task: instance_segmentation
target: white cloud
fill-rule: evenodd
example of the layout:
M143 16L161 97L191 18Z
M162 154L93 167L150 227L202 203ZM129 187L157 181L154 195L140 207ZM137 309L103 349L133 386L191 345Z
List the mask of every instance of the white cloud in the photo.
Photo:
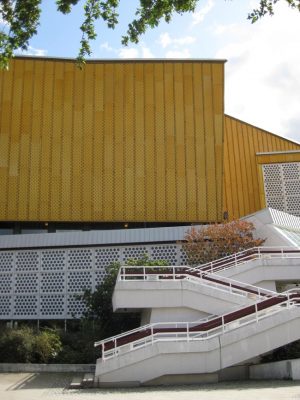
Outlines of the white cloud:
M154 58L154 56L150 49L148 47L142 46L141 49L142 54L142 58Z
M139 54L139 52L137 48L121 48L119 51L119 57L122 58L138 58Z
M112 52L116 53L118 51L112 47L107 43L109 42L105 42L101 44L100 43L100 48L103 49L108 52Z
M121 58L153 58L154 56L150 49L143 44L140 45L140 46L132 48L124 48L118 49L118 56Z
M227 59L225 78L226 98L226 112L236 117L273 132L300 141L300 115L299 111L300 97L300 79L299 68L300 62L299 41L300 33L299 14L294 10L289 9L285 4L278 4L275 15L271 18L267 17L253 25L240 23L241 24L217 26L214 33L227 43L217 52L216 57Z
M184 36L186 37L177 38L179 39L174 39L174 43L180 45L187 45L192 44L196 41L196 37L192 36Z
M161 34L160 35L158 42L163 48L165 48L171 44L172 42L172 40L169 34L170 33L165 32Z
M191 57L191 54L189 50L187 49L183 49L181 50L169 50L165 55L166 58L187 58Z
M115 48L111 46L110 46L108 42L104 42L100 45L100 49L105 51L106 52L115 54L117 57L122 58L153 58L154 56L150 48L146 46L142 41L138 46L132 47Z
M160 35L158 42L163 48L165 48L171 45L173 45L175 47L193 44L196 40L196 37L192 36L185 36L177 38L173 38L166 32L165 32Z
M195 11L192 16L193 21L192 24L195 25L202 23L207 14L212 10L215 4L213 0L208 0L206 4L198 10ZM203 4L201 1L200 4Z
M48 51L45 49L41 49L35 48L29 45L27 50L19 50L15 52L18 54L28 55L37 56L46 56Z
M188 46L192 44L196 41L196 37L192 36L171 37L169 33L165 32L160 35L158 42L164 50L166 47L170 48L166 52L164 56L166 58L187 58L191 57L191 52Z

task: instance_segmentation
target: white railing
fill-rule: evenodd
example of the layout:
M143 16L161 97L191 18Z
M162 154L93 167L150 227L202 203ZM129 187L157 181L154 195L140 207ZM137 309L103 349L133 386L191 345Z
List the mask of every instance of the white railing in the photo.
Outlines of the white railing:
M234 314L241 309L223 315L206 318L199 321L192 322L156 323L149 324L121 334L95 343L95 346L102 346L102 360L106 360L130 352L139 348L154 344L159 341L184 341L186 342L198 340L206 340L252 323L257 323L264 318L269 317L280 312L300 306L300 289L293 289L277 295L269 299L282 297L283 300L275 304L260 310L257 308L261 301L254 304L254 311L244 316L234 319L226 323L226 317ZM207 330L201 330L201 325L209 321L213 321L214 319L220 322L217 326ZM118 345L119 341L137 333L146 334L140 338ZM112 343L112 347L106 350L105 346ZM199 325L199 330L191 329ZM174 329L181 329L175 332ZM159 329L164 329L164 331L159 331Z
M182 277L186 276L186 270L189 268L185 266L121 266L119 271L117 280L120 281L127 280L125 281L132 280L153 280L153 281L161 279L176 280Z
M300 258L300 248L292 247L255 247L250 249L249 249L230 255L224 257L195 267L190 267L191 271L200 270L204 270L207 272L218 272L246 263L259 259L286 258Z
M212 287L217 290L246 297L258 296L260 298L267 296L274 296L276 292L265 289L249 284L234 280L234 279L223 277L213 273L199 271L199 276L191 275L185 267L175 266L130 266L121 266L118 277L118 281L157 281L161 280L166 281L186 280L191 281L206 287ZM217 282L205 279L206 276L219 281Z
M218 289L224 291L228 291L233 294L239 294L242 296L246 296L251 298L253 296L258 296L258 299L262 299L266 297L272 297L279 293L250 284L235 280L234 279L221 276L214 273L205 274L209 277L218 280L218 282L209 281L203 278L204 274L201 274L198 278L192 275L188 275L188 280L200 280L203 285L214 286Z
M300 259L300 248L290 247L254 247L210 262L205 264L202 264L196 267L182 266L153 266L149 267L145 266L140 267L136 266L121 266L119 273L118 280L156 280L161 279L163 271L166 270L169 272L164 272L164 279L179 279L180 275L183 276L188 271L203 274L220 272L227 269L259 259L287 259L285 258L294 259ZM160 274L149 273L151 270L160 269ZM137 269L138 273L131 273ZM130 274L125 272L131 270Z

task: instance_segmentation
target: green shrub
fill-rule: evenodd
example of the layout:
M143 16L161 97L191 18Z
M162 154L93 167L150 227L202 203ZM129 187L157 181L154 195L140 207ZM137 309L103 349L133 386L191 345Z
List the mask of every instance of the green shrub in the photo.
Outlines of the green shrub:
M31 362L32 354L34 343L33 333L31 328L26 327L19 329L8 329L4 330L0 336L0 346L1 362L19 362L24 363Z
M45 330L36 335L35 336L35 341L32 354L32 362L43 363L47 363L55 360L62 349L62 345L61 340L57 332L49 329L45 329Z
M18 329L4 329L0 335L0 346L1 362L37 363L48 363L56 359L57 355L61 350L61 342L58 334L52 330L46 329L38 333L31 328L26 326Z

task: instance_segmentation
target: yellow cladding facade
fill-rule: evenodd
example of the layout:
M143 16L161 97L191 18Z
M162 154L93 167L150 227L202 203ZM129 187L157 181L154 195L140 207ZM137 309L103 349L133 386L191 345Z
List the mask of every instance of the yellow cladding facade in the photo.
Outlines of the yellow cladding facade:
M230 220L238 218L252 213L266 207L261 164L292 162L300 162L300 157L299 153L288 153L293 150L300 150L300 145L229 116L225 115L224 148L224 208L227 212ZM256 154L264 152L280 152L270 155Z
M197 221L204 222L221 220L223 213L222 200L223 184L224 61L89 61L81 72L71 60L20 58L11 61L10 70L0 72L0 221L157 221L180 222Z

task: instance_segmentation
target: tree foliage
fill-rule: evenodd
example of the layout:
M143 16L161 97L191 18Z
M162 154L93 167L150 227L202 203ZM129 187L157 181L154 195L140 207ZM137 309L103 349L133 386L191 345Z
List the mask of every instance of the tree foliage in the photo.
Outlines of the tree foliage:
M109 265L106 269L106 274L102 283L96 287L96 291L86 290L85 292L81 297L85 306L86 310L84 314L84 319L96 321L99 331L99 335L98 339L104 338L139 326L140 319L140 315L135 313L127 313L113 312L112 299L114 288L120 267L120 263L116 262ZM169 263L163 260L150 260L145 254L145 256L137 260L128 259L126 265L130 266L165 266Z
M221 224L213 224L197 229L193 227L188 230L184 238L185 241L182 246L187 256L189 265L201 264L209 262L225 256L239 252L253 247L260 246L266 240L262 239L255 239L253 235L255 229L253 224L250 222L239 220Z
M41 6L42 0L1 0L0 7L0 22L2 19L4 26L0 32L0 67L7 68L9 60L12 58L14 51L19 49L26 50L28 47L30 39L37 33L37 28L40 22ZM140 36L149 28L153 28L159 25L162 20L170 22L174 14L182 14L194 11L197 5L202 0L140 0L140 4L136 11L134 20L128 24L128 28L126 33L122 38L122 44L126 45L130 42L134 43L138 43ZM81 65L85 62L85 58L91 54L90 40L95 40L97 36L96 32L95 25L98 20L102 21L106 24L108 28L114 29L118 22L118 7L121 0L85 0L83 4L84 10L84 19L80 27L82 34L77 62ZM279 0L258 0L258 7L253 9L248 15L248 19L255 23L261 17L274 14L274 6ZM68 14L72 12L72 7L78 4L80 0L56 0L57 10L64 14ZM300 11L300 0L281 0L287 3L290 7Z
M47 363L55 360L62 348L61 342L58 334L54 330L48 329L39 332L35 332L32 328L25 326L19 329L6 329L1 332L0 337L0 346L1 362L39 363Z

